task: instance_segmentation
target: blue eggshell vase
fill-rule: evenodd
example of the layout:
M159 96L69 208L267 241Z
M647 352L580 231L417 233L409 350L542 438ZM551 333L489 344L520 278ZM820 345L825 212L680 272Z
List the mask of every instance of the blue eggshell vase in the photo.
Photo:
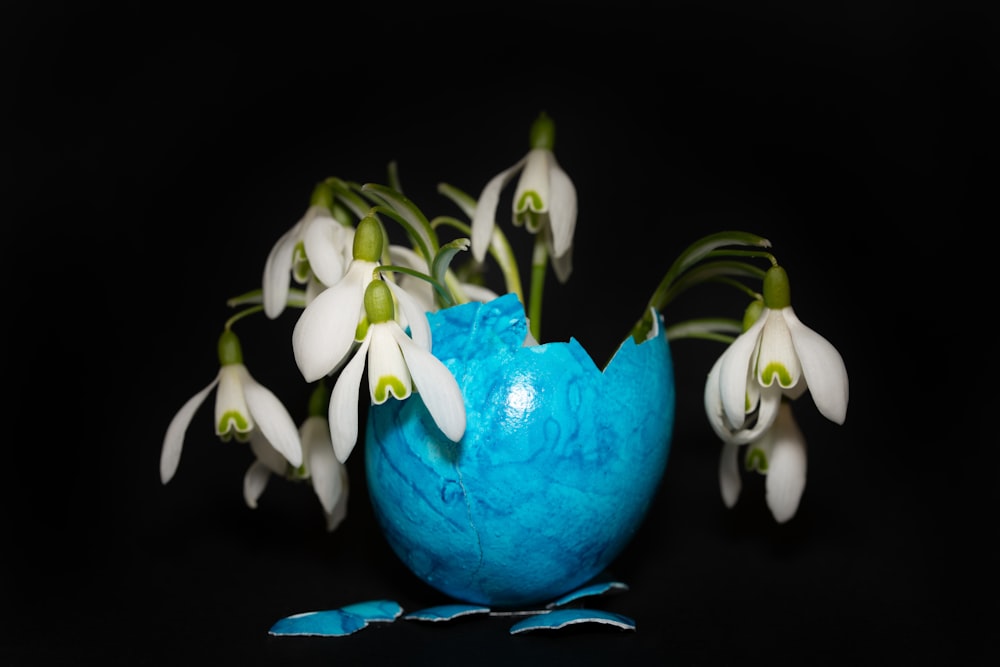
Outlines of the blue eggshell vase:
M406 401L391 400L369 408L365 453L367 481L375 515L391 548L413 573L435 588L460 601L502 607L530 605L555 599L598 576L632 539L643 520L665 471L673 431L675 396L673 369L669 346L661 325L656 337L639 344L627 337L603 373L576 340L525 347L527 325L522 305L515 295L509 294L485 304L469 303L429 314L435 354L455 376L465 398L467 431L457 444L440 433L416 392Z

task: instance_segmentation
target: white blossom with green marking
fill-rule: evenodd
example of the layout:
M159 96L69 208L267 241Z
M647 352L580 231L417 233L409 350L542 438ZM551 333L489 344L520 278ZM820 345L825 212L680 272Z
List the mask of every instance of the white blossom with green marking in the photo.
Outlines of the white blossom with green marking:
M302 449L298 431L286 408L272 392L254 379L243 363L239 340L231 330L226 329L220 337L219 346L220 370L211 382L187 401L175 415L168 426L161 450L160 469L161 480L164 485L172 479L178 466L185 435L194 415L212 390L217 388L215 408L215 434L225 442L234 438L241 442L246 442L257 429L287 462L296 467L302 464Z
M374 278L374 273L380 265L383 243L382 227L374 217L366 217L360 221L354 235L352 251L353 257L342 278L330 287L315 295L301 313L293 330L292 343L295 360L305 380L311 382L321 379L339 368L349 355L354 344L363 338L367 320L364 311L364 292Z
M339 461L345 462L355 446L358 435L358 401L363 372L367 362L370 397L374 404L382 404L391 397L400 400L408 398L414 390L418 391L429 413L446 437L457 443L464 435L466 424L464 400L457 382L445 365L432 354L430 327L419 303L396 285L377 279L368 286L364 300L369 323L366 334L351 360L345 365L333 389L329 406L329 418L333 448ZM408 336L395 318L394 299L406 315L412 337Z
M765 475L765 500L776 521L783 523L795 516L806 482L807 456L805 439L794 418L789 401L782 401L770 426L748 445L744 457L744 467ZM734 506L742 489L742 483L739 462L740 445L727 440L723 446L719 469L720 490L725 504L730 508Z
M483 189L478 199L471 227L471 250L477 261L483 261L491 241L501 191L516 175L521 174L513 198L513 225L526 227L529 232L543 234L554 271L560 282L566 282L572 270L572 244L577 215L577 194L574 184L559 164L552 149L554 145L554 122L543 112L533 124L530 133L530 150L521 160L492 178Z
M838 424L844 424L848 402L848 378L845 364L838 350L823 337L802 323L791 308L787 275L782 267L769 268L764 280L763 305L759 317L724 352L719 361L717 381L722 408L730 426L737 429L742 427L748 413L759 412L758 421L765 415L770 422L776 416L778 403L783 395L794 400L808 389L819 412L828 419Z
M325 204L312 204L301 219L278 239L268 255L263 273L262 288L264 312L271 319L278 317L284 310L288 299L290 278L302 285L317 281L326 286L333 285L341 279L352 257L352 247L354 228L336 220Z
M330 428L326 416L311 415L300 425L299 432L303 453L303 464L298 467L290 466L284 458L259 431L251 432L249 444L256 458L246 472L244 478L244 496L246 504L251 508L256 508L258 500L265 489L272 473L295 481L309 480L324 512L327 531L334 531L346 517L349 485L347 468L335 456L330 436Z
M809 391L819 412L836 424L844 424L848 402L848 377L842 357L833 345L798 319L791 306L787 273L779 266L774 266L764 275L763 300L752 303L745 316L743 333L731 343L712 367L705 385L704 404L709 423L724 444L719 471L720 486L724 502L730 507L737 501L741 486L737 461L739 446L748 445L744 466L767 475L767 501L777 521L782 522L794 517L805 483L806 457L804 439L792 415L789 403Z

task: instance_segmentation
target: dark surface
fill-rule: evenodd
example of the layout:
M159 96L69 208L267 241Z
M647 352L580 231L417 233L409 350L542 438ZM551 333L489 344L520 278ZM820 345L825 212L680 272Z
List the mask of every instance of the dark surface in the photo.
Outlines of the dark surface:
M563 10L408 10L403 14L263 8L229 13L100 5L8 6L1 25L5 85L3 157L6 429L2 509L5 527L0 662L6 665L80 664L477 664L881 664L890 661L984 664L996 659L995 437L991 419L998 394L991 323L997 139L998 24L993 16L952 3L933 7L876 2L817 8L774 2L765 10L687 3L628 3ZM353 456L350 517L330 535L309 488L273 480L256 512L243 505L240 483L251 453L211 437L210 401L194 420L175 480L163 487L157 474L160 444L170 418L217 370L214 348L230 296L256 286L270 245L301 215L313 183L327 176L382 182L386 163L395 158L409 196L433 212L456 213L433 189L444 180L475 194L488 178L524 154L529 123L543 108L557 121L559 160L578 185L580 204L573 279L547 290L545 337L555 341L574 335L597 357L609 355L674 255L702 233L734 227L766 235L791 276L796 313L841 350L851 378L851 400L843 427L824 421L806 396L795 409L809 442L809 481L797 517L776 526L764 505L762 479L748 479L736 508L723 507L715 480L719 447L701 412L702 379L721 347L707 342L677 342L678 420L670 464L648 519L612 571L631 590L593 603L636 620L635 633L597 627L511 636L509 618L475 618L443 626L398 622L339 639L269 638L266 630L281 616L386 597L412 610L446 601L403 569L377 532L366 497L361 456ZM301 419L305 393L291 358L289 315L242 328L249 366ZM709 289L679 302L674 317L711 313L718 292Z

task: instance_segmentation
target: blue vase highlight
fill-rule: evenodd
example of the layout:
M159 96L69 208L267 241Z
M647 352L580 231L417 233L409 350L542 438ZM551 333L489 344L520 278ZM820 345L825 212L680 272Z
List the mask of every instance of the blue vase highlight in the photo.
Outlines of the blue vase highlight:
M524 346L528 330L522 305L512 293L486 304L469 303L429 314L435 354L455 375L466 402L467 430L461 442L452 442L439 432L416 391L409 399L370 406L366 431L365 462L370 497L382 532L395 553L417 577L456 600L502 608L532 605L552 600L590 581L608 567L638 531L666 469L675 413L675 386L670 348L661 326L657 336L640 344L627 337L603 372L576 340Z

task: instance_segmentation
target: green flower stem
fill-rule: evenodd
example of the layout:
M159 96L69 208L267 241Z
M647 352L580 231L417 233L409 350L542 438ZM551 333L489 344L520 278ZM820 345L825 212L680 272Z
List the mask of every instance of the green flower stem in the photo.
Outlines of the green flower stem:
M460 189L447 183L438 183L437 191L455 203L470 220L474 217L477 202L473 197Z
M515 255L507 239L498 226L494 226L489 251L499 266L503 275L507 291L516 294L523 304L524 298L519 269Z
M328 414L328 407L331 392L324 379L321 378L317 383L313 391L310 396L308 404L308 415L313 418L313 416L326 418Z
M535 239L532 261L529 304L529 325L531 333L535 340L541 343L541 326L542 302L545 280L547 275L548 253L546 245L542 235L538 234Z
M630 334L636 342L642 342L653 327L651 309L663 312L667 304L682 292L697 284L711 280L719 280L724 276L762 277L763 272L752 265L742 261L715 261L707 263L696 271L693 267L706 259L717 260L722 257L766 258L776 265L776 260L770 252L760 250L720 249L729 246L754 246L758 248L769 248L771 244L766 238L746 232L725 231L703 237L690 244L674 261L651 296L642 315L632 328Z
M378 273L387 272L402 273L427 281L435 290L438 295L443 301L443 307L449 307L456 304L457 300L451 291L431 276L418 270L407 267L394 265L379 265L373 272L377 279Z
M668 340L672 341L682 339L698 339L718 341L729 344L742 332L742 321L729 318L700 318L683 321L666 328L665 333Z
M233 308L246 305L258 305L263 303L262 289L258 288L226 300L227 306ZM305 308L305 291L301 289L290 288L286 302L289 306L301 308Z
M357 184L353 184L335 177L329 177L323 181L333 192L337 199L341 202L358 218L362 218L366 214L370 207L370 203L358 194L360 190L361 186Z
M226 303L228 307L234 308L240 306L250 304L262 304L263 297L262 289L258 288L228 299Z
M444 278L445 285L452 296L451 304L442 304L442 307L448 307L448 305L457 305L463 303L467 303L469 300L464 291L458 278L451 269L446 271ZM441 294L440 289L436 293Z
M237 321L255 313L263 311L263 305L258 305L246 309L235 314L226 321L224 325L224 331L230 331Z
M678 295L696 285L710 281L726 281L753 296L757 294L737 281L725 280L724 276L737 276L763 280L765 271L755 266L739 261L717 261L706 263L692 268L685 273L680 275L665 293L660 302L654 306L662 312L666 305L673 301Z
M398 168L398 163L394 160L387 165L387 177L390 187L400 193L404 192L403 191L399 177Z
M391 210L395 213L393 217L406 227L415 242L419 243L425 251L425 257L433 257L439 247L439 243L436 233L425 216L419 208L399 192L388 187L372 183L367 183L361 187L362 193L372 199L374 203L389 207L386 211Z
M411 222L391 208L380 205L374 205L371 210L372 213L381 213L390 217L404 227L409 237L416 246L416 251L424 257L433 257L437 249L436 243L432 246L430 245L431 239L427 236L419 233L418 228L412 225Z

